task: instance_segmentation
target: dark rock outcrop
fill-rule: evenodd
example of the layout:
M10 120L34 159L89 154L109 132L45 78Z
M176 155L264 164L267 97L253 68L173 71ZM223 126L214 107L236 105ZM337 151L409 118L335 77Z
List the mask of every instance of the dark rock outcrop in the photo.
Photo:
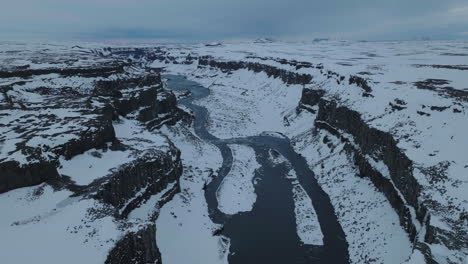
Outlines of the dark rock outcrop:
M140 110L139 117L139 121L146 121L147 127L151 129L156 129L160 127L165 124L170 125L174 125L180 120L184 120L188 121L191 120L191 116L187 113L180 109L177 105L177 101L176 97L173 92L164 89L160 89L158 93L156 106L153 108L148 108Z
M414 86L415 86L419 89L429 90L432 91L436 92L440 95L447 97L455 98L464 101L468 101L468 91L464 90L456 89L450 86L447 85L449 85L451 81L446 80L442 79L425 79L427 80L414 82Z
M60 177L58 173L56 168L56 164L51 162L45 161L41 161L25 164L20 164L16 161L8 161L0 163L0 193L6 192L15 189L23 187L31 186L40 184L47 181L56 179Z
M459 250L468 248L468 244L467 237L466 233L462 230L457 233L451 232L431 225L428 217L426 232L424 240L428 243L433 244L443 244L448 248L452 250ZM466 225L466 219L464 223L460 223L460 226ZM462 218L458 221L464 221Z
M37 69L29 69L19 70L17 69L9 71L0 71L0 78L14 78L12 77L25 78L30 77L35 75L58 74L65 76L85 76L89 77L102 76L106 77L112 74L120 73L124 71L124 64L116 64L114 65L102 66L96 67L74 68L59 68Z
M430 226L430 217L427 207L418 201L421 191L421 187L413 175L413 163L397 146L397 142L390 133L381 131L367 125L358 112L343 106L338 106L336 102L323 99L323 91L304 91L300 103L308 106L318 106L318 111L315 122L317 128L326 130L339 138L346 144L345 149L352 157L361 177L368 177L375 187L384 194L399 217L400 223L418 249L418 244L428 263L436 263L433 259L429 248L422 242L417 240L417 232L415 219L426 225L425 243L442 243L450 247L451 243L442 237L451 237L452 234L441 236L437 233L440 229ZM384 175L373 166L368 159L381 160L388 168L390 175ZM411 212L410 205L415 209L415 215Z
M88 128L87 130L80 132L77 139L73 139L56 148L54 151L57 155L63 155L66 159L70 159L75 156L94 148L103 148L107 143L114 142L117 140L112 122L114 114L113 113L114 111L112 107L108 105L102 109L97 109L97 118L88 120L85 124Z
M161 259L161 255L156 243L156 228L155 224L150 224L136 232L127 233L122 239L118 241L113 249L109 253L105 263L108 264L149 264L147 263L158 264L162 263Z
M0 161L2 172L0 176L0 192L5 192L17 188L39 184L58 176L56 168L59 164L58 159L62 156L68 160L91 149L96 149L106 148L110 142L114 144L118 142L113 125L113 120L117 120L119 116L128 116L144 123L151 129L158 128L164 124L173 125L178 121L184 118L187 114L177 107L176 96L171 92L163 89L160 74L151 71L137 75L125 72L125 63L117 63L79 68L52 68L36 70L28 69L16 69L10 72L0 72L0 77L21 77L25 78L40 74L59 73L62 77L71 76L80 76L90 78L90 83L94 83L94 89L83 89L79 85L64 88L48 87L48 82L44 81L44 86L29 88L22 88L27 82L23 81L0 87L4 100L3 105L9 109L14 107L22 111L18 117L7 124L0 124L0 127L17 134L17 138L22 140L16 144L15 151L20 151L31 164L20 165L5 158ZM29 93L38 93L44 98L41 104L25 102L25 109L18 107L22 100L13 98L9 95L14 88L16 94L25 91ZM59 130L55 128L58 124L68 129ZM105 79L110 73L119 77ZM3 115L8 117L10 113L4 110ZM95 80L95 76L99 76L99 80Z
M346 150L353 158L354 162L358 169L361 177L365 177L369 178L376 188L384 194L391 205L398 214L401 226L403 227L410 237L413 242L417 234L417 230L413 221L411 213L404 200L399 194L397 190L389 179L385 177L379 172L371 166L367 159L363 155L360 149L357 149L347 138L342 135L342 132L327 123L316 120L315 126L318 128L323 129L340 138L346 145Z
M318 105L325 93L326 92L322 90L304 89L303 88L299 105L298 106L298 110L303 109L310 112L314 113L316 112L309 107Z
M169 153L158 150L149 150L143 155L130 163L123 165L114 173L108 176L104 183L100 183L99 189L93 197L115 207L121 211L120 216L125 216L132 210L155 194L166 188L168 184L178 180L182 172L182 166L180 158L180 151L172 145Z
M349 79L349 84L355 84L359 87L360 87L367 93L371 93L372 91L371 87L368 84L366 80L361 77L356 76L352 75L351 75Z
M420 187L412 173L412 161L397 147L397 143L390 133L384 132L368 126L361 118L359 113L348 108L340 106L333 102L321 100L319 104L319 109L316 121L319 123L325 123L352 136L354 141L358 146L363 155L368 155L378 160L382 160L389 169L390 176L397 188L400 190L408 204L415 208L419 208L418 201L418 197L420 193Z
M210 57L199 57L199 65L206 66L214 67L219 69L223 71L235 71L241 69L246 69L255 72L262 72L266 73L269 77L280 78L284 83L289 84L299 84L303 85L308 84L312 81L312 76L308 74L300 74L295 72L289 71L265 64L256 63L252 62L234 61L217 61Z
M159 73L152 73L142 78L133 78L126 80L101 82L97 84L97 88L95 93L107 94L114 95L116 94L121 95L114 99L113 104L117 113L122 116L126 116L134 111L138 111L136 118L142 122L147 123L148 128L158 128L164 124L173 125L178 121L184 118L185 114L177 105L177 101L175 95L170 91L163 89L161 79ZM135 89L128 89L130 88L137 88Z
M155 207L153 214L150 219L153 224L148 224L136 232L130 232L117 242L113 249L109 252L105 263L111 264L120 263L161 263L161 255L157 246L156 235L156 227L154 223L159 215L157 208L160 208L172 199L174 195L180 192L180 188L179 184L175 184L174 187L165 194Z
M415 249L417 249L422 252L423 255L425 260L426 264L438 264L438 262L437 262L433 259L431 250L429 246L425 243L421 242L416 242L415 247Z

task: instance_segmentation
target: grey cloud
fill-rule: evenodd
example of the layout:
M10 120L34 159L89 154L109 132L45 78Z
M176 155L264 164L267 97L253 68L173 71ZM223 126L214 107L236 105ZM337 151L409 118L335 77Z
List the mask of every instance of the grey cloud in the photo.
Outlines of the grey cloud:
M468 26L468 22L461 16L450 18L450 9L457 8L461 13L468 4L463 0L416 0L408 1L400 0L386 1L364 0L335 0L325 1L303 0L197 0L62 0L18 0L2 4L0 15L0 38L8 38L16 36L53 38L162 38L185 39L209 39L255 37L267 36L281 38L296 38L301 39L331 36L339 38L380 39L408 39L430 36L441 38L448 38L464 36L462 28Z

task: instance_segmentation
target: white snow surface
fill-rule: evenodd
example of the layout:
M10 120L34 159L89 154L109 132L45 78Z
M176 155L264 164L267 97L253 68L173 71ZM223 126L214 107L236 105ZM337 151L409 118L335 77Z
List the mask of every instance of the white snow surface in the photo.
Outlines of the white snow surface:
M454 221L460 217L460 212L468 212L468 139L468 104L466 98L450 96L447 92L449 86L459 93L468 91L466 70L446 66L467 66L468 43L463 41L364 42L341 41L326 41L317 43L287 43L283 42L263 43L224 43L220 46L188 45L163 46L167 53L182 62L187 54L196 56L211 55L217 60L257 62L301 73L311 74L315 79L305 88L326 90L326 97L359 112L367 123L378 129L392 133L403 151L414 163L414 174L422 188L422 198L434 200L444 211L430 210L433 217L431 224L443 229L452 230ZM349 250L352 263L364 263L372 258L379 263L423 263L421 252L411 250L411 242L401 227L397 216L382 193L378 192L368 179L359 177L356 169L345 153L339 140L325 132L314 131L314 115L304 111L297 115L295 110L304 87L297 85L286 85L278 79L268 78L266 74L239 70L228 74L212 68L197 68L197 65L171 64L149 61L155 67L165 67L168 72L184 75L210 89L211 95L195 103L205 106L209 112L209 132L221 138L256 135L266 131L281 132L293 139L295 149L305 157L322 187L329 195L350 246ZM27 263L39 260L51 263L57 262L102 263L108 250L119 235L111 218L96 219L87 227L79 221L86 218L86 209L97 206L89 200L70 200L66 191L53 192L46 186L42 196L31 195L38 187L23 188L0 195L0 208L15 208L0 218L1 230L0 246L8 263ZM162 208L157 223L157 237L164 263L227 263L229 240L211 235L219 227L210 221L202 188L221 163L219 151L214 146L204 143L188 129L178 128L163 128L163 132L182 150L184 173L180 183L182 192ZM91 44L74 47L70 44L53 46L45 43L24 44L11 42L0 42L0 50L15 50L16 53L0 52L0 58L4 65L19 66L29 64L32 70L60 66L80 67L109 60L104 57L93 60L67 60L71 57L88 56L83 52L103 45ZM142 134L141 138L155 141L138 140L140 130L134 134L135 125L125 120L120 124L114 124L117 135L138 149L154 146L164 147L164 137L152 133ZM0 126L0 159L12 159L22 163L27 162L20 152L11 152L22 139L8 127ZM467 249L455 251L434 243L430 248L439 263L467 263ZM55 146L73 138L73 133L62 138L39 132L37 136L28 139L30 145L39 146L43 144ZM42 76L31 80L26 87L33 88L45 83L58 87L67 82L83 83L83 91L89 88L89 82L77 78L52 82L46 80L55 76ZM347 82L351 74L366 78L372 89L372 97L363 97L362 89ZM23 90L11 92L11 96L27 104L39 103L43 98ZM65 165L62 170L72 176L87 172L75 171L80 159L95 162L89 152ZM304 68L297 70L292 66L277 62L276 58L311 62L324 68ZM414 83L429 79L446 79L448 84L436 86L434 90L418 89ZM70 127L51 123L49 132L64 133L82 125L70 123ZM0 120L3 125L18 117L12 111L2 111ZM62 118L79 114L55 108L49 114ZM431 169L441 171L444 177L443 181L436 181L426 172ZM346 78L338 83L336 77L326 78L328 69ZM50 62L37 62L38 50L50 57ZM20 127L27 127L29 121L39 125L40 120L26 120L15 121ZM377 160L372 165L385 174L388 169ZM402 110L395 110L391 107L398 99L403 101ZM98 176L91 174L77 182L85 184ZM308 239L301 235L301 223L297 222L298 234L304 242ZM99 170L106 172L116 164L110 163ZM321 143L326 135L331 142L331 147ZM6 85L18 80L0 80L0 85ZM113 153L108 155L123 155L116 158L125 160L126 153ZM41 242L43 237L51 237L51 244ZM316 244L318 236L312 236L309 241ZM99 233L91 237L86 236L96 229ZM32 250L18 253L20 248L27 248ZM448 107L438 112L434 107ZM4 95L0 94L0 102L5 101ZM295 178L292 172L288 177Z
M233 156L233 163L230 171L224 178L217 191L218 207L222 213L232 215L241 212L251 211L256 200L256 195L253 180L255 174L255 170L259 168L260 166L256 160L255 153L251 147L240 145L232 144L228 146L231 148Z
M320 228L320 224L318 220L317 215L313 206L312 205L312 201L306 192L297 180L293 182L293 197L295 204L295 215L296 219L297 231L299 237L304 244L313 245L323 245L323 235Z
M241 61L259 63L298 73L310 74L314 80L304 88L324 90L326 98L360 113L364 121L372 127L391 133L398 143L398 147L414 162L413 174L422 188L420 200L429 200L436 205L429 207L430 214L441 220L430 224L446 230L455 230L459 233L468 233L468 226L458 224L463 213L468 211L468 178L468 142L466 138L468 128L467 41L423 41L377 42L326 41L317 43L304 42L300 43L275 42L271 43L225 43L221 46L207 48L200 45L187 45L180 47L166 47L167 54L175 57L179 64L163 64L167 72L184 75L210 89L211 95L197 102L209 110L209 129L212 134L222 138L256 135L264 131L277 131L293 137L304 131L313 129L313 115L308 113L296 116L295 109L304 87L297 85L286 85L278 79L268 78L264 72L254 73L244 69L228 72L209 67L198 67L197 63L190 65L181 64L187 55L196 56L212 56L215 61ZM371 96L363 96L363 89L354 84L348 84L351 74L365 78L372 89ZM441 258L459 262L468 256L468 248L458 251L444 251ZM312 63L314 67L297 69L292 65L279 63L278 59L303 61ZM446 83L427 89L418 88L417 83L431 79L439 79ZM387 176L388 169L383 163L368 157L373 166ZM311 150L303 155L315 163L325 159ZM382 260L388 259L390 249L375 250ZM373 198L385 203L388 210L392 210L387 201L371 194ZM362 190L363 195L374 190L369 186ZM395 248L396 252L409 256L409 252ZM338 164L348 164L348 161L332 160ZM355 184L362 188L363 182L359 178ZM441 179L434 178L433 171L441 175ZM333 200L346 196L334 196L329 193ZM303 148L302 143L298 141L297 149ZM393 109L397 103L402 109ZM431 247L434 252L438 249Z
M86 185L90 183L94 180L110 174L112 169L120 166L134 159L129 157L130 153L129 151L105 151L93 149L74 157L70 160L66 160L61 158L60 162L61 166L58 171L63 175L70 176L72 180L74 180L76 184L82 185Z
M7 263L33 263L37 262L46 263L104 263L108 252L121 235L116 223L111 216L95 219L90 218L87 212L89 208L98 208L100 204L93 200L68 197L71 193L67 191L54 192L51 187L44 185L33 187L28 187L15 190L0 195L0 207L8 211L0 217L0 230L1 236L0 243L2 262Z
M271 149L269 152L269 159L276 164L286 164L289 169L286 178L291 180L292 191L293 193L294 209L296 224L296 231L302 243L309 245L323 245L323 236L318 218L312 203L312 200L299 182L295 171L288 160L282 155L278 153L273 153Z
M305 134L297 138L296 145L296 150L304 156L313 170L321 186L330 197L336 213L346 235L346 239L349 244L349 252L352 263L364 263L373 258L379 263L402 263L410 256L412 247L407 234L400 225L398 216L392 208L383 194L376 189L369 179L359 177L357 170L344 152L342 143L335 137L325 132L321 132L315 137L311 134ZM320 144L326 135L334 145L332 149Z
M220 168L222 161L220 152L215 146L206 143L194 135L193 131L178 125L172 128L164 127L163 130L181 151L184 167L184 171L180 181L181 193L177 194L173 199L161 208L159 217L156 223L157 229L156 236L161 253L163 263L194 263L213 264L226 263L229 249L229 239L217 236L213 236L213 232L220 228L209 219L208 208L204 195L203 186L209 181L214 168Z

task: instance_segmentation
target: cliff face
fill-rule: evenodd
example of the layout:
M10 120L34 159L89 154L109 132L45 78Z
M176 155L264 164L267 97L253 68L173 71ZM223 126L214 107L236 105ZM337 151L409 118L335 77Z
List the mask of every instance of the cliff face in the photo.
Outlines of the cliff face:
M357 145L362 155L368 155L377 160L383 161L389 170L391 178L395 185L402 193L407 202L413 207L418 208L418 197L420 193L420 187L412 174L412 163L404 153L397 147L397 143L393 138L391 134L369 127L361 118L359 113L344 107L338 107L335 102L328 102L324 100L320 100L319 105L319 109L316 120L316 124L326 124L338 130L351 135L353 140ZM301 102L306 104L309 102Z
M265 64L255 62L218 60L208 56L199 58L199 67L210 67L218 69L229 75L234 71L242 69L257 72L264 72L270 77L281 79L286 84L295 84L310 85L316 77L305 73L297 73L293 69L311 69L320 72L318 88L303 88L301 99L297 108L297 114L304 110L312 113L315 117L314 128L325 130L341 139L349 156L360 176L368 178L378 191L382 193L398 216L401 227L406 231L415 248L422 252L428 263L435 263L435 259L428 244L442 244L450 249L457 250L466 248L466 238L463 234L461 223L463 217L453 223L454 228L450 231L435 226L431 220L431 214L443 215L445 210L440 210L441 206L427 198L427 193L423 193L423 188L414 175L415 167L414 163L403 150L398 147L398 140L394 134L375 128L362 118L362 114L346 106L343 102L347 98L342 98L338 95L332 95L324 88L323 84L348 85L356 87L361 101L374 100L375 92L367 80L359 76L351 75L347 78L332 71L325 71L321 65L306 64L302 66L301 62L269 58L253 58L263 60ZM408 108L407 102L397 98L389 104L393 111L402 111ZM279 68L266 63L279 63L285 67ZM437 107L430 110L444 111ZM425 233L425 237L420 236Z
M58 179L60 177L57 171L55 164L45 161L32 163L25 165L21 166L17 161L7 161L0 164L0 193L6 192L14 189L29 186L37 185L43 182L50 180Z
M160 256L155 237L155 223L160 208L180 191L179 182L182 172L181 154L171 141L156 129L164 125L173 125L188 115L177 107L176 96L163 88L159 73L142 69L133 71L140 66L127 61L119 63L88 51L73 55L77 65L46 68L32 69L28 67L0 69L1 84L0 91L0 193L8 192L2 199L24 192L18 188L38 185L34 190L35 199L50 199L57 205L52 214L61 215L62 209L60 201L54 201L55 194L67 193L62 199L83 201L86 207L62 205L83 223L87 223L85 227L69 225L66 229L56 231L66 236L73 227L72 233L85 238L80 245L85 248L96 241L95 250L102 254L104 244L110 251L105 263L160 263ZM99 225L100 219L111 219L105 226L106 232L120 234L118 241L114 238L103 241L93 236L104 228ZM69 57L59 52L59 56L45 56L42 60L60 60L49 65L61 64ZM129 217L135 209L144 210L147 217ZM38 222L51 213L47 211L33 218ZM42 193L52 185L50 193ZM88 227L94 230L77 231Z
M392 137L385 133L369 127L361 120L358 113L343 107L337 107L335 103L321 100L319 104L319 109L315 124L317 128L324 129L338 137L347 144L347 149L352 157L362 177L368 177L376 187L380 191L385 194L388 200L399 216L401 225L408 233L413 242L417 234L416 224L407 205L417 208L421 207L417 203L417 199L419 192L419 186L411 173L411 162L398 149L395 142ZM388 165L391 177L382 175L382 173L372 166L367 157L373 157L377 160L385 161L389 159L396 158L390 162L392 167ZM418 215L423 219L425 216L425 209L422 207L422 213ZM399 185L404 187L401 192L394 178L398 179ZM377 158L375 153L380 154ZM403 197L399 194L402 193ZM401 173L405 172L409 174Z
M427 263L436 263L430 249L426 244L444 244L448 249L459 250L467 247L466 238L461 230L448 231L432 225L430 211L427 206L421 203L421 187L413 175L413 163L397 145L398 143L390 133L381 131L368 125L362 119L359 113L344 106L338 106L336 102L324 98L325 92L320 90L304 90L298 109L310 110L312 106L318 107L315 123L315 127L325 130L341 139L346 145L347 151L352 158L361 176L369 178L377 189L383 193L399 216L401 226L405 229L414 245L418 249L423 253ZM376 168L375 163L382 161L388 169L388 175L384 175L387 171ZM422 239L417 237L422 224L425 229L425 235Z
M109 253L105 263L108 264L128 264L126 263L144 264L148 263L161 264L161 255L156 244L156 237L155 239L156 229L155 224L150 224L138 231L129 233L124 236Z
M298 111L305 110L316 114L315 127L325 130L341 139L346 144L346 148L358 169L362 177L368 177L379 191L383 193L400 218L400 223L410 237L411 241L416 241L418 223L415 223L416 219L421 223L426 221L427 209L417 201L420 196L420 186L413 175L413 162L397 147L397 142L390 133L381 131L370 126L363 121L360 113L343 106L338 106L337 102L325 99L326 91L318 89L303 89L301 99L298 106ZM352 75L349 80L350 84L356 83L368 93L372 91L365 80ZM371 159L375 162L382 161L388 169L389 175L383 175L372 163ZM413 216L412 210L409 206L413 207L416 212Z
M109 104L102 108L92 111L96 118L89 119L82 123L89 128L87 130L81 131L77 134L77 138L71 140L57 147L52 151L58 156L63 155L66 159L70 159L93 148L103 148L107 143L111 143L116 141L115 131L111 121L115 118L114 108Z
M184 116L184 112L177 108L175 97L172 93L163 89L159 73L151 73L138 76L128 76L122 73L123 65L116 68L108 67L76 70L50 69L42 71L12 71L7 75L22 76L26 74L39 78L37 88L31 88L27 82L12 84L9 89L4 89L6 93L3 120L1 127L5 131L3 138L10 147L0 157L0 167L5 172L1 174L0 193L17 188L39 184L49 179L58 178L58 173L54 167L59 165L58 159L63 156L67 161L91 149L101 149L118 141L113 125L113 121L123 117L135 118L151 127L158 127L164 124L173 125ZM55 88L51 81L43 81L41 75L50 72L56 72L61 74L62 82L67 80L69 75L83 73L93 72L93 77L81 77L92 82L90 88L67 88L71 91L63 92L61 88ZM26 101L17 94L35 92L42 100L41 104ZM114 80L104 80L109 72L121 74ZM94 76L100 76L95 82ZM14 116L19 119L8 119ZM14 155L21 156L15 159Z
M143 155L130 163L122 165L115 173L111 174L105 182L100 184L99 189L95 195L95 198L103 201L119 209L121 217L125 217L135 208L148 199L153 195L158 193L165 189L169 184L178 180L182 172L182 164L180 158L180 151L173 146L169 153L156 150L149 150Z
M162 263L161 254L157 244L156 233L156 227L155 222L159 215L158 207L160 208L173 198L175 194L180 193L180 187L178 183L178 179L180 176L179 174L175 180L176 182L173 186L155 206L155 210L148 219L153 223L146 224L137 231L131 231L125 234L115 245L110 251L107 256L105 263L109 264L128 263ZM125 218L128 217L129 209L133 210L137 204L133 200L122 212L121 217ZM146 198L144 196L140 196L142 199L137 198L140 203ZM161 189L156 192L162 191Z
M236 62L230 61L218 61L213 59L209 57L202 57L198 60L199 65L213 67L218 68L224 71L233 71L241 69L246 69L255 72L262 72L266 73L269 77L280 78L284 83L289 84L309 84L312 80L312 76L307 74L301 74L283 69L282 69L265 64L256 63L252 62L246 62L240 61Z

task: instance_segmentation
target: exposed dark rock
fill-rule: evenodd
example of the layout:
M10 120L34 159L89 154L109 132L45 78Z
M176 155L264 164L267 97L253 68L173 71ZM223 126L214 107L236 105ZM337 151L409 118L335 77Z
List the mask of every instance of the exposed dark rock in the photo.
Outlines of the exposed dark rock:
M218 42L215 42L211 43L205 44L206 47L215 47L222 46L222 44Z
M443 96L454 98L456 98L464 101L468 101L468 91L456 89L447 85L451 82L450 81L442 79L425 79L427 80L415 82L414 84L417 88L422 89L433 91L434 91Z
M105 263L111 264L118 263L161 263L161 255L157 246L156 235L156 227L154 223L159 215L158 207L159 209L168 202L173 199L174 195L180 192L180 188L178 181L179 174L177 177L176 183L160 200L155 206L155 208L150 220L153 224L148 224L143 228L136 232L130 232L117 242L113 249L109 253ZM146 193L137 197L133 200L124 208L119 216L121 218L126 218L131 211L140 205L140 203L157 193L147 192ZM158 181L159 186L155 189L162 189L164 182L167 185L164 181ZM180 163L180 160L176 161Z
M365 79L357 76L351 75L349 79L349 84L356 84L357 86L362 88L365 92L366 93L371 93L372 91L371 87L370 87Z
M63 155L66 159L70 159L75 156L83 153L90 149L97 148L102 148L107 144L105 143L114 142L117 140L115 134L114 128L112 122L114 114L113 115L114 109L109 105L97 111L101 113L99 113L97 118L88 120L86 124L89 129L80 133L78 139L73 139L56 148L54 151L57 155Z
M404 100L400 99L398 99L398 98L394 100L396 104L403 105L407 105L407 104Z
M355 164L359 170L361 177L366 177L370 179L376 188L384 194L391 205L398 214L401 226L403 227L413 241L416 236L416 229L412 219L411 214L403 199L400 196L390 180L386 178L373 168L362 154L360 150L355 148L347 138L341 135L340 131L326 123L316 120L316 128L324 129L336 136L346 143L346 148L349 154L352 155Z
M56 179L60 177L58 173L56 168L56 164L51 162L45 161L40 161L32 163L24 164L20 164L15 161L8 161L0 163L0 193L6 192L15 189L23 187L31 186L40 184L49 180Z
M149 264L147 263L155 264L162 264L161 255L156 243L156 228L155 224L150 224L138 231L127 233L122 239L118 241L113 249L109 253L105 262L107 264Z
M455 250L459 250L468 248L468 239L466 235L463 230L459 230L461 231L456 233L454 232L450 232L441 228L439 228L429 224L431 222L427 220L425 239L426 242L432 244L441 244L445 245L448 249ZM461 225L458 226L466 226L466 220L460 219Z
M149 128L157 128L164 124L173 125L179 120L189 115L178 108L175 96L170 92L163 89L159 73L145 73L137 76L122 72L116 80L102 80L96 81L93 91L82 90L78 87L53 88L44 86L26 90L44 95L44 101L41 105L29 104L27 111L9 124L0 124L0 126L15 132L22 141L16 144L16 151L21 151L27 160L37 161L50 160L48 164L40 162L41 169L31 170L27 167L16 167L9 163L2 164L8 160L0 160L0 165L9 170L7 176L20 174L16 179L2 182L2 192L17 188L41 183L49 179L41 174L45 167L49 170L58 164L58 159L61 155L67 160L94 148L106 148L109 142L115 144L117 140L112 122L118 119L118 115L125 116L135 111L131 118L136 117L139 121L147 123ZM18 70L14 72L0 73L6 76L26 77L38 74L58 73L65 76L86 75L86 77L95 76L103 77L124 71L124 64L94 66L87 68L56 68L37 70ZM8 104L13 108L18 103L6 93L12 90L13 84L20 87L27 82L16 82L8 86L2 86L0 90ZM44 144L30 146L26 143L31 139L40 137L50 140L44 142L58 142L58 145L51 146ZM54 127L58 124L69 127L66 132L57 132ZM73 135L70 140L62 140L64 133L69 133ZM54 168L54 173L49 173L51 178L58 174ZM44 136L44 131L51 129L49 133ZM34 168L40 166L35 163ZM41 173L35 176L36 171Z
M395 104L391 102L389 104L393 111L394 110L400 111L406 109L406 107L396 104Z
M413 65L413 66L418 68L427 67L441 69L462 70L468 70L468 65L436 65L418 64Z
M342 106L338 106L334 101L327 101L320 96L324 92L302 92L311 95L301 97L301 104L313 106L318 104L319 108L315 123L316 127L327 130L332 134L338 137L347 144L347 148L353 157L355 163L363 177L367 177L371 180L378 190L384 193L388 200L399 216L401 225L408 233L412 240L416 237L416 228L407 204L413 206L420 214L419 218L420 222L424 217L426 209L418 203L418 199L420 192L420 187L416 180L412 174L412 163L401 150L397 147L397 143L390 134L370 127L362 120L359 113ZM393 183L387 178L373 168L367 159L367 157L375 158L384 162L389 169L391 179ZM353 142L343 135L344 132L352 137ZM404 197L399 196L400 191ZM396 190L393 184L398 188Z
M117 111L120 115L125 116L134 111L139 109L143 107L152 107L153 110L156 106L157 88L155 87L151 87L129 92L130 93L123 98L116 100L114 104Z
M180 157L180 151L172 145L170 152L168 153L157 150L149 150L144 155L133 161L120 167L116 172L108 176L104 183L100 183L99 189L94 197L123 211L128 213L140 204L148 199L153 195L163 190L170 183L178 180L182 172L182 167Z
M384 132L368 126L361 118L359 113L343 106L339 106L333 101L328 101L319 97L323 92L302 92L308 96L302 96L300 104L312 106L319 105L318 112L315 123L317 128L324 129L342 140L346 144L345 148L352 157L362 177L368 177L377 189L383 193L397 213L401 224L408 234L411 240L415 242L415 246L422 251L427 263L436 264L427 245L416 239L417 232L413 216L408 206L415 208L416 218L421 223L425 223L427 229L424 243L441 243L452 249L467 247L463 232L449 232L430 225L430 216L427 206L418 202L421 190L420 186L413 175L413 166L411 161L397 146L397 142L390 133ZM368 158L372 158L383 161L388 167L392 181L378 171L369 163ZM404 101L394 101L400 105L407 105Z
M439 111L440 112L445 110L451 107L449 106L443 106L445 107L441 106L431 106L430 109L434 111L435 109L435 111Z
M110 76L111 74L120 73L124 71L124 64L116 64L114 65L96 67L96 68L91 67L81 68L60 68L38 69L32 69L5 71L0 71L0 78L13 78L11 77L25 78L37 75L54 74L52 73L59 74L65 76L85 76L89 77L96 76Z
M320 101L325 93L326 92L322 90L304 89L303 88L300 101L299 108L304 109L308 111L311 111L309 107L303 107L306 106L313 106L318 105Z
M432 256L432 253L430 248L426 243L418 242L417 242L415 246L415 249L417 249L421 251L424 257L426 264L440 264L434 260Z
M402 192L407 202L413 207L418 208L418 199L420 187L416 180L412 174L412 162L406 156L397 146L397 142L393 138L391 134L369 127L361 118L359 113L344 107L337 106L336 103L323 100L319 103L319 109L316 121L323 122L350 135L354 138L354 142L359 146L363 155L368 155L384 162L388 167L390 172L390 176L398 189Z
M119 141L114 130L113 122L122 116L140 121L152 129L159 127L164 124L172 125L189 115L177 107L176 96L171 92L163 89L159 73L141 67L132 61L147 55L147 49L132 49L133 59L128 58L129 53L127 49L108 48L89 52L90 56L105 56L110 53L120 53L127 58L109 60L100 58L90 66L79 68L62 68L32 69L28 66L12 68L0 71L0 78L22 78L26 81L17 82L13 79L7 86L0 86L1 110L0 117L9 122L0 124L0 128L7 133L0 135L0 150L4 144L9 146L0 158L0 193L23 187L37 185L45 182L55 190L65 188L72 192L74 197L99 200L97 208L88 208L88 217L114 216L119 224L119 228L125 235L115 245L108 255L106 263L161 263L161 257L156 241L155 222L158 216L158 209L173 198L176 193L180 192L179 179L182 172L182 164L179 151L167 138L167 144L152 147L149 139L133 139L128 142ZM69 159L95 148L103 151L89 151L93 157L101 158L105 151L125 150L132 161L111 170L110 174L96 179L88 185L78 185L71 177L59 174L57 170L63 157ZM165 190L164 196L157 201L147 220L127 220L130 213L153 196ZM56 76L35 78L33 85L27 85L31 76L51 74L58 74L59 82L55 82ZM74 76L89 78L83 83L75 83ZM13 153L24 156L24 162L19 163ZM55 84L68 81L69 87L60 87ZM33 195L41 195L43 188L36 188ZM35 100L28 100L29 93L36 94ZM136 143L132 140L145 141L146 145ZM188 55L186 61L192 63L193 59ZM59 65L71 65L65 63Z
M170 91L163 89L159 73L153 73L143 77L111 81L101 81L96 85L95 94L102 95L107 95L116 97L113 103L118 114L122 116L126 116L134 111L138 111L137 119L142 122L148 122L148 128L157 128L164 124L173 125L178 121L186 117L186 113L181 110L177 107L177 101L175 95ZM135 89L128 89L130 88L137 88ZM118 94L121 96L114 96Z
M431 114L421 111L417 111L417 115L418 114L422 116L430 116Z
M411 241L415 240L417 233L417 231L414 223L409 209L406 205L405 200L401 197L391 181L376 170L370 165L368 161L359 151L355 151L353 157L354 157L354 161L359 170L361 176L369 178L372 182L376 188L384 194L391 205L395 210L399 217L400 223L409 235Z
M257 63L238 61L240 62L230 61L217 61L210 57L199 57L199 65L206 66L214 67L224 71L235 71L241 69L247 69L251 71L258 72L262 72L266 73L269 77L280 78L284 83L289 84L309 84L312 80L312 76L307 74L300 74L282 69L277 68L269 65Z

